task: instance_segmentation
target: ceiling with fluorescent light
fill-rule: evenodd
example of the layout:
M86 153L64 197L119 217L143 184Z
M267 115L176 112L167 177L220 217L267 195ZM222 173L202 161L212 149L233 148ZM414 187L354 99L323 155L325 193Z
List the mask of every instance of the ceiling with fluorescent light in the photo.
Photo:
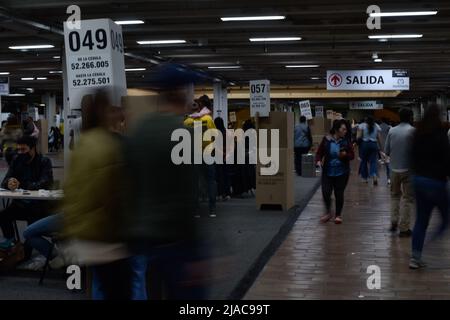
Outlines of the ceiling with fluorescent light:
M11 92L21 92L33 86L37 95L46 90L62 92L61 74L48 72L61 70L61 61L52 57L62 55L63 38L61 34L62 23L67 17L65 12L68 5L76 4L81 7L82 19L109 18L116 20L144 20L144 24L123 26L127 57L126 68L147 68L142 72L127 72L127 80L129 88L146 88L146 79L152 71L152 62L172 61L205 71L213 77L245 86L249 80L267 78L275 85L300 87L308 91L315 90L322 92L325 86L326 69L381 69L404 68L410 70L411 82L411 91L400 94L397 100L403 102L441 92L446 92L450 83L450 1L381 0L377 1L345 0L288 0L266 1L235 0L209 1L146 0L114 1L11 0L0 2L0 72L10 72ZM371 31L366 28L367 6L375 3L380 6L383 12L425 11L438 10L438 15L432 16L382 18L382 29ZM244 21L222 22L220 17L254 16L283 15L287 19L271 21ZM423 34L423 38L391 40L384 42L367 38L378 34ZM53 44L55 48L49 49L22 51L12 50L7 47L31 44ZM270 42L250 42L249 38L270 38L275 37L301 37L302 41ZM186 40L186 43L174 44L140 45L136 41ZM320 65L316 68L286 68L285 65ZM25 77L46 77L47 80L21 81ZM242 66L237 69L211 69L207 67L236 66ZM376 52L382 63L375 63L371 57Z

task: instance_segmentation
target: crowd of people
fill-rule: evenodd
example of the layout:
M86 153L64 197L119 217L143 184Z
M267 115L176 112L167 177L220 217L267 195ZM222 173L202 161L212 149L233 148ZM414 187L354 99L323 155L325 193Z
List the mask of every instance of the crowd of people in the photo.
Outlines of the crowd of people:
M237 156L232 146L225 144L219 152L225 164L175 165L170 157L176 142L169 139L173 131L182 127L192 131L196 122L205 130L217 128L224 137L230 134L221 118L213 119L211 100L204 95L192 103L181 86L166 85L159 91L158 110L143 117L126 133L124 110L111 105L107 95L101 91L83 98L81 130L80 138L72 149L64 187L64 200L60 206L52 206L49 201L15 200L0 213L0 226L5 239L0 245L0 261L5 261L5 252L21 246L13 221L23 220L29 223L24 235L23 253L17 254L17 260L29 260L34 248L50 260L50 266L56 268L68 263L64 257L90 267L92 274L92 298L97 299L148 299L148 292L159 291L153 287L148 290L147 272L149 268L165 286L164 297L171 299L200 299L205 297L208 279L208 244L203 241L194 218L201 218L200 199L207 199L209 218L217 217L216 201L229 201L234 196L250 193L256 188L255 166L248 162L250 146L246 143L246 164L226 164L228 157ZM348 120L334 120L330 133L324 136L316 152L315 162L322 170L321 182L325 213L320 219L322 224L333 220L335 224L343 224L344 198L357 148L360 162L358 173L364 183L372 182L374 186L379 186L379 162L383 161L391 190L391 232L399 232L400 237L412 237L412 252L409 268L416 269L426 266L421 257L432 210L438 207L442 220L434 239L442 237L448 227L449 203L447 184L450 173L450 139L440 119L439 109L433 105L426 109L423 119L414 126L411 109L401 109L399 113L400 123L391 127L385 119L379 124L370 116L354 127ZM37 127L27 119L23 124L22 136L15 141L15 153L11 155L8 170L0 186L8 191L53 189L52 162L37 151ZM295 169L298 175L302 174L302 156L310 151L313 141L305 116L301 118L294 131ZM55 233L64 243L64 252L55 247L51 240ZM411 210L415 203L416 209L415 225L411 231ZM244 131L254 128L249 120L242 125ZM203 150L213 141L202 140ZM332 194L335 198L335 209L332 208ZM404 205L399 205L403 197Z
M391 224L388 231L398 232L399 237L412 237L412 251L409 267L414 270L426 266L422 259L423 246L432 211L437 208L440 213L441 223L432 239L440 239L448 228L449 218L449 192L447 188L450 171L450 131L441 120L439 107L431 105L426 110L422 119L414 126L412 109L404 108L399 111L400 122L394 126L388 124L388 119L382 119L378 124L371 115L352 127L348 120L335 120L330 133L324 137L316 153L316 165L322 168L322 191L326 212L320 219L323 224L333 219L336 224L341 224L345 190L349 180L350 170L350 163L355 157L355 149L358 149L359 167L358 174L366 185L371 180L374 186L378 186L379 162L386 167L386 175L390 191ZM309 130L302 116L295 130L296 162L296 170L300 175L297 159L310 150L311 143ZM411 231L411 211L415 204L416 216L414 227ZM331 208L331 196L334 191L335 199L335 212Z
M105 92L87 96L82 101L81 136L72 149L64 183L64 199L60 205L52 205L56 201L14 200L0 214L0 224L5 240L0 243L0 270L14 255L15 265L28 261L30 270L42 268L42 262L30 260L33 248L49 260L51 269L72 263L87 266L92 274L92 299L148 299L148 292L160 294L169 299L199 299L205 296L205 281L210 281L208 273L209 245L198 232L195 220L204 212L201 200L207 198L209 218L217 217L216 202L251 194L256 186L255 164L174 165L171 159L171 153L175 143L169 139L176 128L192 129L194 122L199 121L205 129L216 128L225 135L230 134L221 118L212 119L212 103L206 95L192 103L187 100L187 94L178 87L169 86L162 89L159 96L158 111L142 118L130 130L126 131L124 110L111 105ZM37 151L37 139L30 135L24 135L16 141L16 153L12 158L2 186L7 191L53 189L53 176L51 160ZM23 233L24 244L20 244L20 236L14 225L15 220L26 221L28 226ZM147 276L151 268L153 277L164 283L165 290L161 291ZM232 156L235 150L225 144L221 153L224 160ZM252 122L248 121L243 124L245 131L253 128ZM54 239L58 239L58 245L53 244ZM205 141L204 148L212 141ZM147 289L149 284L155 287Z

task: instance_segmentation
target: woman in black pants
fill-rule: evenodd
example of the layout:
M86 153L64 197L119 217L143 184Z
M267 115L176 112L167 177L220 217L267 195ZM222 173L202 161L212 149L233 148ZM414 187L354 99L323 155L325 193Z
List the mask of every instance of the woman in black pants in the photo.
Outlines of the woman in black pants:
M348 182L350 171L350 161L354 159L354 150L351 142L347 137L347 126L345 120L338 120L333 123L333 127L329 135L324 137L320 145L316 154L316 161L318 166L322 166L322 192L326 210L326 214L320 219L323 223L327 222L332 218L331 207L331 196L334 190L336 202L336 209L334 223L339 224L343 223L341 215L344 202L344 192Z

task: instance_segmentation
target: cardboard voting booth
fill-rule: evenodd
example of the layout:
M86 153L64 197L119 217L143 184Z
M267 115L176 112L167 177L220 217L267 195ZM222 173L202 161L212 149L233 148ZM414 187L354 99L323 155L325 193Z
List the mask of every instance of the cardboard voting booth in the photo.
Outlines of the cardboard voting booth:
M270 150L279 154L278 173L271 176L266 176L261 174L262 163L258 163L256 167L256 202L258 209L265 205L274 205L279 206L285 211L290 209L295 205L294 188L294 159L293 142L294 120L294 113L290 112L270 112L269 118L260 118L259 129L278 129L280 139L279 144L279 148ZM270 153L271 151L263 150L266 152ZM272 148L269 144L268 149Z

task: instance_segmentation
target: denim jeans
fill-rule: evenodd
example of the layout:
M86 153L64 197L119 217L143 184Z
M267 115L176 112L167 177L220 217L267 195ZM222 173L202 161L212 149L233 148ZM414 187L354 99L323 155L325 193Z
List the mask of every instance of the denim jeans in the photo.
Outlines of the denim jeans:
M361 153L362 157L361 166L361 175L363 179L367 179L370 177L376 177L378 171L377 167L377 163L378 147L376 142L370 141L363 141L361 145Z
M55 214L39 220L33 223L26 228L23 234L25 241L25 245L35 249L41 254L47 257L52 247L52 243L43 237L47 237L56 232L60 231L62 227L62 218L60 214ZM55 256L55 252L53 252L53 257L49 257L52 258Z
M147 300L147 292L146 279L148 264L148 258L144 255L139 255L103 266L93 266L92 297L95 300L105 300L109 296L115 297L118 299ZM127 290L131 290L131 298L126 295L118 297L110 293L124 288ZM111 272L113 277L124 277L118 281L119 285L116 289L104 282L115 281L108 276ZM132 285L130 289L127 283L127 281ZM122 276L119 271L124 271ZM121 282L124 285L120 285Z
M412 237L412 256L416 259L420 259L422 254L426 233L433 209L437 207L441 215L441 224L432 239L435 239L443 235L448 226L449 220L449 203L446 182L419 176L414 176L413 181L416 197L416 220Z

